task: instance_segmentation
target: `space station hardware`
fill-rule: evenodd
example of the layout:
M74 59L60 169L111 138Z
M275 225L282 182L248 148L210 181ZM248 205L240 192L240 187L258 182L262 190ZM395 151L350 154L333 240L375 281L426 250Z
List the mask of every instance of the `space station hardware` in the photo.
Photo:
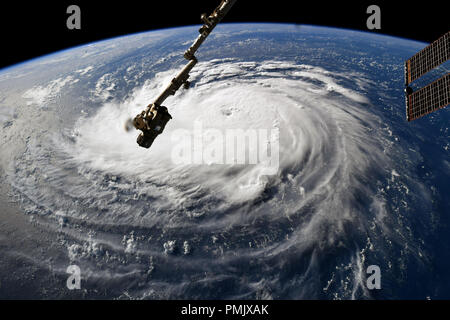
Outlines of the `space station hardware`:
M237 0L222 0L220 4L211 15L201 14L201 20L205 23L199 30L200 34L188 50L184 53L184 57L189 61L187 64L153 103L149 104L144 110L133 119L132 123L135 128L142 131L136 140L140 147L149 148L157 136L162 133L168 121L172 118L168 111L168 109L161 104L171 95L174 95L182 85L186 89L190 87L189 74L198 61L194 54L216 26L228 12Z
M411 83L421 77L428 72L442 64L450 59L450 31L419 52L405 62L405 83L406 117L408 121L412 121L432 112L445 107L450 104L450 73L448 73L437 80L429 84L422 88L415 91L410 87Z

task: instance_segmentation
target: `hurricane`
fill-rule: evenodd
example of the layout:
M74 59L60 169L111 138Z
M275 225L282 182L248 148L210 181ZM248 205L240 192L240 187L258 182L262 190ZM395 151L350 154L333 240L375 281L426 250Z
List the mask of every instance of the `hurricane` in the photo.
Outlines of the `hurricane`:
M380 296L366 287L368 265L379 265L383 271L384 298L393 295L399 282L407 278L408 265L424 271L431 259L423 240L413 231L417 218L428 229L434 224L429 217L409 217L417 210L429 207L433 193L414 175L421 156L402 162L406 154L414 154L408 145L400 144L394 128L387 126L386 116L368 96L378 86L373 78L359 71L338 71L322 66L285 59L246 60L231 57L201 60L191 74L191 88L179 92L165 102L173 118L148 151L136 145L137 130L124 130L124 123L157 97L177 72L177 65L159 71L132 86L128 94L117 97L118 85L111 74L105 74L90 84L90 94L98 99L97 108L90 108L82 98L75 109L60 100L56 108L47 107L48 101L59 101L61 88L74 85L95 68L81 69L48 83L31 87L22 96L29 104L16 109L14 119L2 125L3 145L10 151L2 154L5 181L19 206L31 223L53 235L61 249L50 265L52 271L65 277L67 266L75 264L81 269L88 296L146 299L372 299ZM257 160L250 163L255 140L260 148L266 146L276 166L268 173L266 163ZM230 129L246 134L243 162L236 161L237 147L225 136ZM50 268L37 252L15 252L43 269ZM184 150L184 161L179 161L179 150Z

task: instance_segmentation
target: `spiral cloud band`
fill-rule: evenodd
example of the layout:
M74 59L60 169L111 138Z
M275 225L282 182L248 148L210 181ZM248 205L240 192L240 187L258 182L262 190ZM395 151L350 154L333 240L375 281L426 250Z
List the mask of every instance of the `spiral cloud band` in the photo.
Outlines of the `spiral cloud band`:
M392 235L393 224L387 217L383 191L374 183L386 169L394 167L388 149L388 133L379 126L379 117L370 111L371 105L364 94L371 83L360 74L329 72L319 67L279 61L249 62L226 59L200 62L191 74L192 88L169 98L165 103L173 118L149 150L139 148L136 143L137 131L125 132L123 124L155 98L177 70L160 72L137 88L124 101L110 100L92 115L83 114L75 119L73 128L46 133L49 139L28 143L25 152L15 163L8 176L26 212L35 216L36 221L59 234L71 262L80 265L84 277L113 290L120 288L135 297L170 298L278 298L331 297L350 298L370 295L364 284L364 262L369 251L386 249L385 236ZM114 87L114 79L105 75L98 80L94 94L105 99ZM62 80L48 88L40 87L37 105L49 95L57 96L50 89L65 85ZM358 89L348 89L347 82L357 82ZM392 171L393 182L401 170Z

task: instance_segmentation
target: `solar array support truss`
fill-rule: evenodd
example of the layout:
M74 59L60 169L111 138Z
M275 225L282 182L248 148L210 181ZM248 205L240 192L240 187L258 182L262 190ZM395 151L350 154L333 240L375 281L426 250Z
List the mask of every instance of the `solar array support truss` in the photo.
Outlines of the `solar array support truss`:
M433 69L449 60L450 58L450 31L419 52L405 62L406 108L406 117L409 122L449 105L450 91L450 72L439 79L414 92L409 85L414 81Z

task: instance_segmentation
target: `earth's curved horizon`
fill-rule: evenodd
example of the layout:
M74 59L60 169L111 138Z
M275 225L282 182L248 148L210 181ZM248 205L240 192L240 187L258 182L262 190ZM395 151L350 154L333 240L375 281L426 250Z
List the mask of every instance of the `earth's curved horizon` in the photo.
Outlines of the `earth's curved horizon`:
M403 62L427 44L368 32L312 26L266 23L236 23L219 25L196 54L199 62L191 74L192 88L179 92L165 102L173 118L149 151L136 146L137 131L126 132L122 125L154 99L186 62L182 54L197 36L197 26L164 29L108 39L50 54L0 70L0 148L1 206L0 245L4 257L0 263L0 298L59 298L156 299L450 299L449 203L448 192L450 178L449 109L444 109L413 122L405 122ZM226 130L269 133L258 146L277 146L279 153L275 170L269 171L263 162L240 164L217 161L217 151L224 150L224 160L236 161L236 157L228 157ZM66 285L69 265L80 266L82 281L80 290L69 290ZM367 288L367 267L375 265L381 269L381 289ZM173 159L185 147L183 161ZM254 148L249 141L248 158ZM191 146L195 152L185 157Z
M134 32L129 34L111 37L77 45L72 47L65 48L52 52L47 53L27 60L22 61L0 68L0 72L3 72L9 69L15 68L25 64L31 63L41 59L46 59L58 54L87 46L98 44L102 42L115 40L120 38L136 36L153 32L160 32L174 30L178 30L186 28L198 28L198 25L187 25L185 26L171 27ZM370 34L378 36L401 40L404 41L414 42L418 45L424 47L430 44L420 40L395 36L376 32L364 31L355 29L309 24L280 23L274 22L251 22L247 23L241 22L222 22L219 26L246 25L278 25L299 28L306 27L319 28L347 32L353 32L365 34Z

